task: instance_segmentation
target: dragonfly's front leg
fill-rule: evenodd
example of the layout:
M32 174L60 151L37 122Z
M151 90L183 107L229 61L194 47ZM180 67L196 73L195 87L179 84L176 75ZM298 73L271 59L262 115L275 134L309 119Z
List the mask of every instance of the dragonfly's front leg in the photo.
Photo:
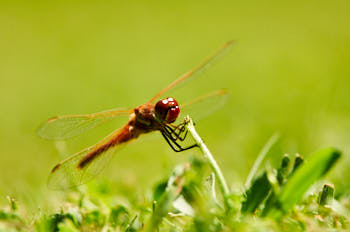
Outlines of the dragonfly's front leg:
M178 142L179 139L179 141L183 141L186 139L188 132L188 131L186 128L186 122L183 122L177 126L173 126L174 128L168 125L165 125L162 131L161 130L163 136L170 146L174 151L179 152L190 149L197 146L197 144L194 144L185 148L181 146Z
M167 134L172 137L175 141L177 140L184 141L187 135L187 130L185 134L183 132L186 130L180 130L174 129L168 126L165 126L164 130L168 133Z
M161 131L162 135L170 146L175 152L179 152L183 151L188 150L190 149L199 146L196 144L194 144L190 146L186 147L182 147L176 140L176 139L166 132L165 131Z
M187 135L188 131L186 127L187 122L185 120L184 122L180 124L175 127L175 132L178 136L180 140L180 141L184 141ZM180 136L183 135L182 137Z
M184 141L186 139L188 131L186 128L186 126L187 122L185 121L177 125L169 124L170 125L165 125L166 129L171 135L175 137L176 141L178 138L180 141Z

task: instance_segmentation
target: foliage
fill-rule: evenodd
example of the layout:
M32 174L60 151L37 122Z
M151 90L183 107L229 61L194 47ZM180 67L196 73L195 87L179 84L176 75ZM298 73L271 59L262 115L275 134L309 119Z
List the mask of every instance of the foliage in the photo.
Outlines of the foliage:
M225 196L222 194L217 197L216 192L221 189L215 185L215 175L210 171L210 167L205 159L193 157L187 162L174 168L169 177L164 179L154 186L152 193L142 196L142 201L135 200L132 196L123 196L129 199L127 204L118 203L118 197L108 190L113 189L113 184L106 182L95 185L94 189L87 192L77 189L66 194L66 202L68 206L53 214L45 214L40 212L36 215L26 216L28 212L21 208L13 198L9 197L9 207L0 211L0 231L169 231L270 231L274 230L289 231L297 231L327 229L349 229L350 201L346 196L339 196L334 200L334 186L328 183L320 190L317 184L310 193L310 187L328 172L340 156L340 152L332 148L326 148L313 154L310 159L303 162L301 156L297 155L292 166L288 154L283 157L280 166L276 169L267 165L260 175L256 176L249 187L243 192L234 191Z

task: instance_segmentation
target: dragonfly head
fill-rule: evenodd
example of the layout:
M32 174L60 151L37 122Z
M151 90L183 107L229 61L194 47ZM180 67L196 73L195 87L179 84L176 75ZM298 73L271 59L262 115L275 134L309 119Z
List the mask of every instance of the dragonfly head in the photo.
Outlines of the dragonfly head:
M162 122L171 123L175 122L175 121L179 115L180 111L179 105L178 104L176 100L170 97L166 98L157 102L155 106L155 112L156 118Z

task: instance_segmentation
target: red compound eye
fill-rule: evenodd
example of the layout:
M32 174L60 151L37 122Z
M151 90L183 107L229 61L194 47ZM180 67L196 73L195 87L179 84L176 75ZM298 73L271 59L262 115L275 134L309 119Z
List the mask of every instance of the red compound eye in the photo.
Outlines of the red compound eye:
M170 97L159 101L158 101L155 107L155 112L156 116L159 120L163 122L164 121L168 123L170 123L174 122L177 118L180 112L180 109L176 100Z

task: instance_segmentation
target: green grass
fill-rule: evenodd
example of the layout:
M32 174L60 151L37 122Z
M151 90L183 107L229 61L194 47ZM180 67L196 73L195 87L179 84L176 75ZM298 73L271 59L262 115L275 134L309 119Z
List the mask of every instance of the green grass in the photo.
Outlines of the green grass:
M268 165L260 170L261 174L257 174L257 169L255 164L250 185L241 191L232 188L228 188L219 166L210 152L197 133L190 120L187 126L191 134L202 152L203 156L192 156L187 162L177 165L171 173L158 182L146 192L139 194L131 194L134 189L130 189L123 194L115 194L113 183L107 182L97 182L87 188L82 187L72 191L64 193L64 198L55 209L56 213L30 212L21 207L21 203L8 196L8 206L0 210L0 231L177 231L305 231L332 230L345 230L349 229L350 206L349 197L338 194L334 199L334 186L328 183L323 186L315 184L331 170L341 156L341 152L333 148L327 148L317 151L308 159L304 161L299 155L294 158L293 165L290 157L286 155L281 158L281 163L279 167L272 167ZM264 152L267 159L272 144L270 140L265 147ZM258 157L260 164L262 159Z

